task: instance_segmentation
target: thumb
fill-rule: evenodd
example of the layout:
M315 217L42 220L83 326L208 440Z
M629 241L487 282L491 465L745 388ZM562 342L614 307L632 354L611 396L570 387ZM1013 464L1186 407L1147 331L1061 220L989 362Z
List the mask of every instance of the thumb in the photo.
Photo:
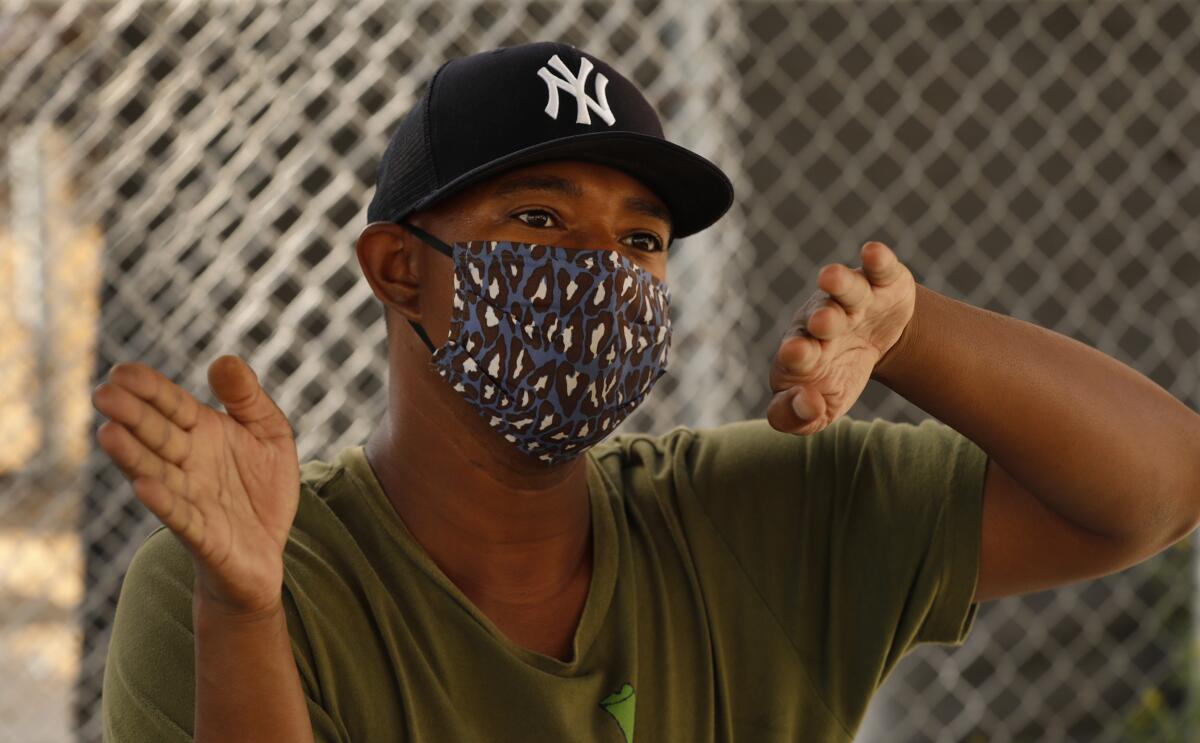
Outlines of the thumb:
M292 428L283 413L261 386L255 373L242 359L235 355L224 355L217 358L208 368L208 377L210 388L232 418L242 424L257 438L293 437Z

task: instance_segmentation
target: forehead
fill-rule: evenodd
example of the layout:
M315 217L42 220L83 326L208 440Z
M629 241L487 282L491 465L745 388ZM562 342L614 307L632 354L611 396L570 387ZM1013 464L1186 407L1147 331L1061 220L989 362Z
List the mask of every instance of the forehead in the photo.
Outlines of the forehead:
M525 190L542 190L560 193L564 196L575 198L607 198L620 199L632 197L657 205L665 215L666 207L662 199L638 179L618 169L595 163L573 160L554 160L517 167L492 176L464 190L461 195L470 200L498 198Z

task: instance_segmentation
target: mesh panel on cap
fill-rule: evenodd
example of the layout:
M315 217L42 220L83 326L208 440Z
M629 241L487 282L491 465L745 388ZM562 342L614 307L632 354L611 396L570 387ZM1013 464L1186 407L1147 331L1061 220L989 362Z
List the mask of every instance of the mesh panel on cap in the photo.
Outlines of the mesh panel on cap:
M380 162L376 191L368 208L367 222L394 220L406 213L408 208L422 196L435 189L437 185L431 154L425 134L427 98L422 98L414 108L402 118L388 145Z

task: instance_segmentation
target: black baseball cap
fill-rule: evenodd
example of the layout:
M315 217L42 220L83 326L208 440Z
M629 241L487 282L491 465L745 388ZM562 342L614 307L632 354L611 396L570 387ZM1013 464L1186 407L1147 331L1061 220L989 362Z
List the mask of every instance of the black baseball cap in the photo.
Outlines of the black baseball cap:
M367 211L368 222L394 222L472 184L510 168L547 160L578 159L617 168L637 178L664 201L672 217L672 238L680 238L698 232L718 220L732 204L733 186L721 169L702 156L666 140L657 114L635 85L603 61L566 43L536 42L491 50L447 61L436 71L419 102L400 120L380 161L375 192Z

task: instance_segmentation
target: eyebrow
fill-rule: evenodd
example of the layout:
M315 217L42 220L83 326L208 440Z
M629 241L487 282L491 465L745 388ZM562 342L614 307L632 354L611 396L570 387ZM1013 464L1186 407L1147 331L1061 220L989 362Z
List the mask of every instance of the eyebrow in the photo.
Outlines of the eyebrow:
M582 197L583 193L581 187L573 181L556 176L548 176L530 175L511 179L499 185L494 192L495 197L526 190L554 191L577 198Z
M654 201L639 197L629 197L625 199L624 205L630 210L660 219L670 227L672 224L669 212Z
M493 196L501 196L528 190L557 192L576 198L582 198L583 189L574 181L557 176L547 175L528 175L513 178L500 184L493 192ZM671 226L672 222L668 211L657 203L643 197L631 196L625 199L624 206L633 211L659 219Z

